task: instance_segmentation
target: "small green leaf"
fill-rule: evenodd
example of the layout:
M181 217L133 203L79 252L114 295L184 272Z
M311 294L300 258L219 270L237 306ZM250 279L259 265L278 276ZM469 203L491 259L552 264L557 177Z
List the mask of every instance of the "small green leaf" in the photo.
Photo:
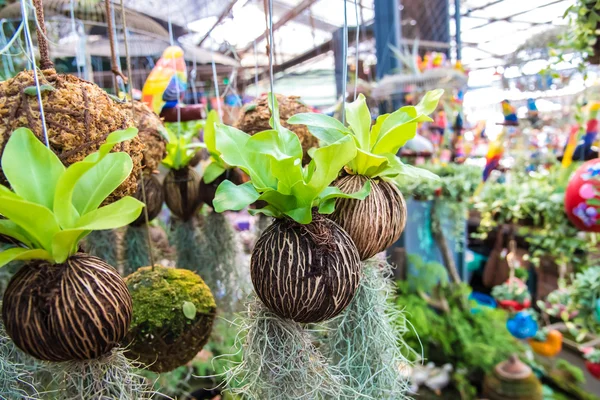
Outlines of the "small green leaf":
M24 94L31 96L37 96L37 87L35 86L29 86L24 89ZM43 84L45 85L40 85L40 93L49 92L55 91L55 88L53 86L48 84Z
M204 132L203 136L206 147L211 155L215 156L219 156L220 154L216 147L216 133L215 124L219 122L219 116L216 110L211 110L208 115L206 121L204 128Z
M351 133L343 124L336 119L323 114L309 113L301 113L293 116L287 121L290 124L299 124L306 125L311 133L325 144L331 144Z
M19 260L42 260L53 261L51 255L46 251L42 249L11 248L0 252L0 267L4 266L12 261Z
M246 107L245 112L247 112L254 111L256 108L257 107L256 104L251 104Z
M588 205L596 206L600 206L600 199L596 198L591 198L586 201Z
M185 317L191 320L194 320L196 316L197 311L196 307L193 303L188 301L184 301L183 303L182 310Z
M52 255L55 262L60 263L65 262L68 258L70 256L74 254L78 251L78 244L90 231L79 229L68 229L57 232L52 239Z
M241 185L234 185L230 180L226 180L221 183L217 189L215 197L213 201L214 208L216 212L221 212L229 210L237 211L242 209L253 203L258 199L260 195L251 182L248 182Z
M271 130L267 130L255 134L248 140L247 147L247 151L258 153L271 155L277 159L295 158L300 160L302 157L302 149L298 136L288 131L289 134L283 131Z
M388 163L388 159L384 156L376 155L372 153L358 149L356 157L348 164L349 168L355 173L361 175L369 177L373 177L386 168Z
M363 94L359 94L357 100L346 105L346 117L349 125L358 141L358 148L368 151L370 148L369 144L370 138L371 115L366 103L366 100Z
M213 182L226 171L225 167L217 162L213 161L208 165L204 171L203 176L203 180L207 185Z
M13 238L22 243L26 246L30 248L34 247L33 243L37 242L29 238L29 236L25 230L24 230L12 221L0 219L0 234Z
M428 91L418 104L417 104L416 108L418 114L429 115L434 112L438 105L439 101L444 93L444 89L437 89L432 91Z
M14 131L6 145L1 161L3 171L15 192L25 200L41 205L49 209L53 207L55 189L59 178L66 169L55 153L42 144L29 129L21 128Z
M313 172L310 181L308 185L318 193L319 193L332 182L337 178L343 167L345 165L357 155L357 149L354 140L349 135L330 145L316 149L308 168L313 168Z
M346 193L342 192L339 188L335 187L328 187L320 194L319 199L320 204L319 207L319 213L324 214L330 214L334 212L336 199L341 198L363 200L369 195L371 188L371 184L368 180L363 187L359 191L352 193Z
M379 136L380 131L383 124L387 119L390 115L391 114L384 114L379 116L378 116L374 125L372 126L370 136L370 140L369 144L370 148L373 148Z

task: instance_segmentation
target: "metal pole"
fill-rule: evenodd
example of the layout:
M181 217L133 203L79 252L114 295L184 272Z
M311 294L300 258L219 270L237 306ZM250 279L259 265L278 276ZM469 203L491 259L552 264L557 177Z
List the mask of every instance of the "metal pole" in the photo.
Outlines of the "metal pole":
M374 0L374 27L376 42L377 66L377 78L378 80L400 67L398 61L393 55L389 47L390 45L398 47L400 43L401 34L400 27L400 12L398 0Z
M461 0L454 0L455 8L455 25L456 31L455 35L456 45L456 58L459 62L462 58L462 51L461 28L461 17L460 8Z

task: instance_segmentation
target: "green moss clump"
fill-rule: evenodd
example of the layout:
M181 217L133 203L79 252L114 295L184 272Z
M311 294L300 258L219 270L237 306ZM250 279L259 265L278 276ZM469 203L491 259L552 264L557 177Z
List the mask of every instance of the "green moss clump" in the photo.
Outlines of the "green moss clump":
M190 361L206 343L210 334L216 311L215 301L209 288L197 274L188 270L157 266L153 267L142 267L125 279L133 300L133 317L129 333L125 342L130 344L128 351L128 357L138 360L149 369L155 372L169 371ZM196 309L193 317L184 313L184 305L188 303L192 303Z

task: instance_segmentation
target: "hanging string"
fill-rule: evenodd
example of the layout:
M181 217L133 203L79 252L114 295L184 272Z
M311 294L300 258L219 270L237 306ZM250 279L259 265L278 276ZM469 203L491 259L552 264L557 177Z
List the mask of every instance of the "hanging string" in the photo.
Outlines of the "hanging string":
M115 43L116 29L113 22L114 14L112 9L111 0L105 0L106 17L108 34L110 47L111 59L111 71L113 74L113 84L116 96L120 95L119 94L119 89L118 76L122 79L124 84L127 84L128 81L126 76L121 72L119 63L118 63Z
M197 55L196 51L194 51L193 56L193 67L191 72L190 73L190 80L194 104L198 104L197 91L196 85L197 69Z
M181 135L181 108L179 103L181 96L176 67L176 61L174 55L171 55L171 61L172 67L175 72L175 84L176 96L177 100L175 105L177 113L177 123L178 137L182 136ZM171 13L170 9L169 2L167 2L168 22L168 26L170 45L174 46L175 41L174 40L172 24ZM184 63L185 65L185 58Z
M76 0L70 0L70 13L71 27L72 31L77 37L77 44L75 60L77 69L78 77L82 79L82 70L79 63L79 40L81 39L77 30L76 25L74 9L74 1Z
M254 54L255 64L255 72L254 77L256 93L255 97L258 99L260 92L258 84L259 84L258 63L258 59L257 44L255 40L253 43Z
M357 0L354 0L355 13L356 21L356 34L355 41L356 39L355 55L356 59L355 68L355 76L354 93L353 100L356 101L357 95L358 84L359 74L359 56L360 34L359 11L359 9Z
M24 28L26 44L29 50L30 55L33 68L32 69L36 89L36 93L40 111L40 117L42 130L46 146L50 148L45 116L43 107L42 96L39 79L35 62L35 54L33 48L33 44L28 22L28 13L26 9L25 0L21 0L21 12L24 23ZM38 45L40 53L40 65L43 70L50 69L54 67L53 63L50 61L47 43L43 34L45 29L44 16L41 0L33 0L35 8L35 16L39 23L40 28L38 28Z
M346 120L346 115L345 108L346 102L347 80L347 63L348 41L348 32L347 9L347 4L346 0L344 0L344 14L343 37L343 42L342 57L343 61L342 80L342 107L341 111L342 123L345 124Z
M132 78L132 72L131 59L129 51L129 39L128 35L124 0L120 0L121 10L121 15L123 28L125 52L127 73L130 78ZM143 208L146 230L146 236L148 247L148 254L152 269L155 269L155 264L153 248L150 230L150 222L148 212L148 207ZM133 95L133 79L130 79L128 86L128 90L131 101L131 112L132 120L135 120L135 111ZM140 181L142 194L142 201L147 205L147 198L144 177L142 172Z
M24 21L21 22L15 31L14 31L10 41L7 42L5 46L0 49L0 54L4 55L12 46L15 41L19 38L22 31L24 27ZM4 32L4 23L7 21L3 19L0 28L0 32L4 43L7 40ZM14 65L11 58L12 54L8 53L7 56L13 69L14 69Z
M211 35L211 63L213 78L215 92L215 96L217 104L217 109L220 122L222 117L222 112L220 98L219 87L216 66L214 56L214 48L215 42Z
M269 41L270 45L269 50L269 78L271 98L271 109L274 109L274 101L275 97L274 88L274 77L273 60L274 44L273 21L273 0L268 0L268 19Z

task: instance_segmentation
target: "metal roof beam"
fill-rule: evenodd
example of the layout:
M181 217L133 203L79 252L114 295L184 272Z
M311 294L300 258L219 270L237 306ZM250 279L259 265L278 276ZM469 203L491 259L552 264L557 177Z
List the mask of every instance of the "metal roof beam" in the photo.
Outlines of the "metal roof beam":
M545 7L566 1L564 0L556 0L549 3L530 9L519 12L503 18L489 18L486 23L467 29L470 31L488 26L493 23L502 21L511 22L517 22L512 20L512 18L524 14L534 11L538 10Z
M278 21L273 24L272 31L274 32L288 22L294 19L303 12L315 3L318 0L304 0L301 2L287 13L281 17ZM246 52L250 50L253 46L254 42L259 42L265 38L267 34L266 30L260 35L249 43L241 52Z
M205 40L209 37L212 32L230 13L234 6L237 2L239 0L231 0L230 2L219 16L217 20L210 29L209 29L198 43L196 46L201 47Z

